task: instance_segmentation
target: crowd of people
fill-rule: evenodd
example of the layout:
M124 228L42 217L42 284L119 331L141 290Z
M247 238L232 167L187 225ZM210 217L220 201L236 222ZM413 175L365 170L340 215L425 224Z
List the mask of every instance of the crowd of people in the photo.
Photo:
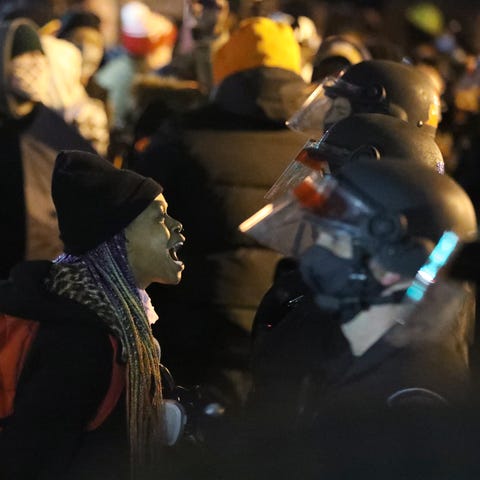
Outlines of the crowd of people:
M480 47L477 30L480 8L437 2L212 0L95 2L89 1L6 0L0 3L0 143L2 147L0 271L0 478L8 480L111 480L278 478L336 479L369 478L474 479L480 472L476 444L480 426L480 354L477 318L479 181Z

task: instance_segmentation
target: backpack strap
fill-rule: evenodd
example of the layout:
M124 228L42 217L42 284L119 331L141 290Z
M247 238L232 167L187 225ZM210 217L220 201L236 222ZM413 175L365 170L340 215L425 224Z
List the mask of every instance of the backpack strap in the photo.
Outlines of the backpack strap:
M0 419L5 419L13 413L13 408L18 380L32 343L37 333L39 326L39 322L12 316L4 314L0 314Z
M14 402L19 378L31 346L37 334L40 325L38 321L21 318L0 313L0 430L8 417L12 415L14 410ZM99 427L111 413L115 407L126 384L126 366L118 362L119 354L119 343L113 336L109 335L113 353L111 380L106 394L93 418L86 427L86 431L92 431Z
M110 343L111 341L113 351L112 370L110 384L106 394L96 413L95 417L90 421L86 428L87 431L92 431L99 427L111 413L115 407L126 384L126 365L122 364L118 362L120 348L117 339L111 335L109 335Z

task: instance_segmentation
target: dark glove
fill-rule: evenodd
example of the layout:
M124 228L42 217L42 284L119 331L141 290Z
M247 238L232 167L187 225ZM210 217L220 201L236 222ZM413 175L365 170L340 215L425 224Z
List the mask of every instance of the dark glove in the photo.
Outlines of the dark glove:
M258 308L254 319L252 333L252 338L255 343L263 334L267 333L279 323L304 297L310 290L303 280L296 261L292 259L283 259L278 262L274 278L274 283L264 296Z

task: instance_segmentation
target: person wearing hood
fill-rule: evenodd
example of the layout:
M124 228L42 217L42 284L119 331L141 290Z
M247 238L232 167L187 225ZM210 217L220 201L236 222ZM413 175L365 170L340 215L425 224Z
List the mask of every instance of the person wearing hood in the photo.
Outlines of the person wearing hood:
M273 181L289 162L289 157L299 151L306 138L285 128L285 120L299 107L311 88L301 77L300 48L289 25L263 17L245 19L213 58L214 91L211 103L183 115L178 126L171 127L168 137L162 129L144 141L144 151L137 150L131 165L135 169L160 181L172 198L176 214L184 218L184 223L193 241L183 251L191 266L178 292L152 292L153 299L165 305L164 320L157 330L174 375L185 385L200 383L210 385L220 400L231 406L241 404L248 385L249 334L256 309L264 293L270 285L278 255L243 236L236 228L241 220L264 204L263 196ZM192 208L192 197L198 207L209 214L210 222L207 230L198 208Z
M105 104L100 100L89 96L82 82L82 53L72 42L50 35L42 35L41 40L48 62L51 75L48 89L45 96L42 100L47 106L63 116L67 123L73 125L84 138L89 141L98 153L106 155L109 144L109 123Z
M85 87L91 96L91 91L99 94L101 99L106 100L105 92L99 91L100 87L94 82L93 76L100 66L104 56L105 50L105 41L101 32L101 21L99 17L91 11L72 8L64 13L60 20L60 28L55 32L56 38L62 38L74 44L80 51L82 55L81 82Z
M152 282L174 285L180 282L184 265L175 252L183 245L182 225L167 213L168 205L159 184L134 172L118 169L97 155L78 151L63 151L57 156L52 182L52 195L57 209L64 252L53 261L22 262L13 269L11 279L0 286L0 311L2 375L0 379L1 408L0 461L3 479L127 478L146 479L150 466L162 456L162 445L171 444L168 409L163 399L160 371L160 349L151 332L151 324L158 318L144 289ZM18 335L24 335L22 346L26 352L20 376L14 375L10 385L8 373L15 367L8 363L9 347L18 340Z
M71 8L65 12L58 22L60 26L55 33L56 41L52 35L43 36L42 42L48 42L52 51L52 57L56 59L62 58L63 62L50 62L56 66L58 74L54 76L64 80L63 84L56 79L55 89L51 93L52 100L64 113L67 122L73 122L84 136L92 142L99 154L106 155L109 142L109 117L111 108L108 97L107 90L101 87L94 79L94 75L99 68L104 57L105 47L105 42L100 30L101 26L100 18L92 12L76 8ZM76 47L77 52L67 47L65 41Z
M70 126L56 113L41 103L48 87L49 67L34 23L26 19L20 18L0 23L0 42L2 46L0 66L0 142L2 146L2 174L0 180L1 201L4 206L0 215L0 224L4 233L0 242L0 278L6 278L12 266L25 259L53 258L61 252L55 209L50 194L50 180L56 155L61 149L70 148L93 152L93 148L74 128Z

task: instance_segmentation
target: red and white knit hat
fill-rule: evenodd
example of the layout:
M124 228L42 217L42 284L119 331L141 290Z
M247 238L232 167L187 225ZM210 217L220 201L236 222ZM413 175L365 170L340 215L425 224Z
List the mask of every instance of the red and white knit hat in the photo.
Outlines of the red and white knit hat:
M160 46L173 46L176 40L177 34L177 29L173 22L166 17L153 11L144 3L137 1L132 1L125 4L121 10L121 35L122 43L126 50L135 55L144 56L151 52Z

